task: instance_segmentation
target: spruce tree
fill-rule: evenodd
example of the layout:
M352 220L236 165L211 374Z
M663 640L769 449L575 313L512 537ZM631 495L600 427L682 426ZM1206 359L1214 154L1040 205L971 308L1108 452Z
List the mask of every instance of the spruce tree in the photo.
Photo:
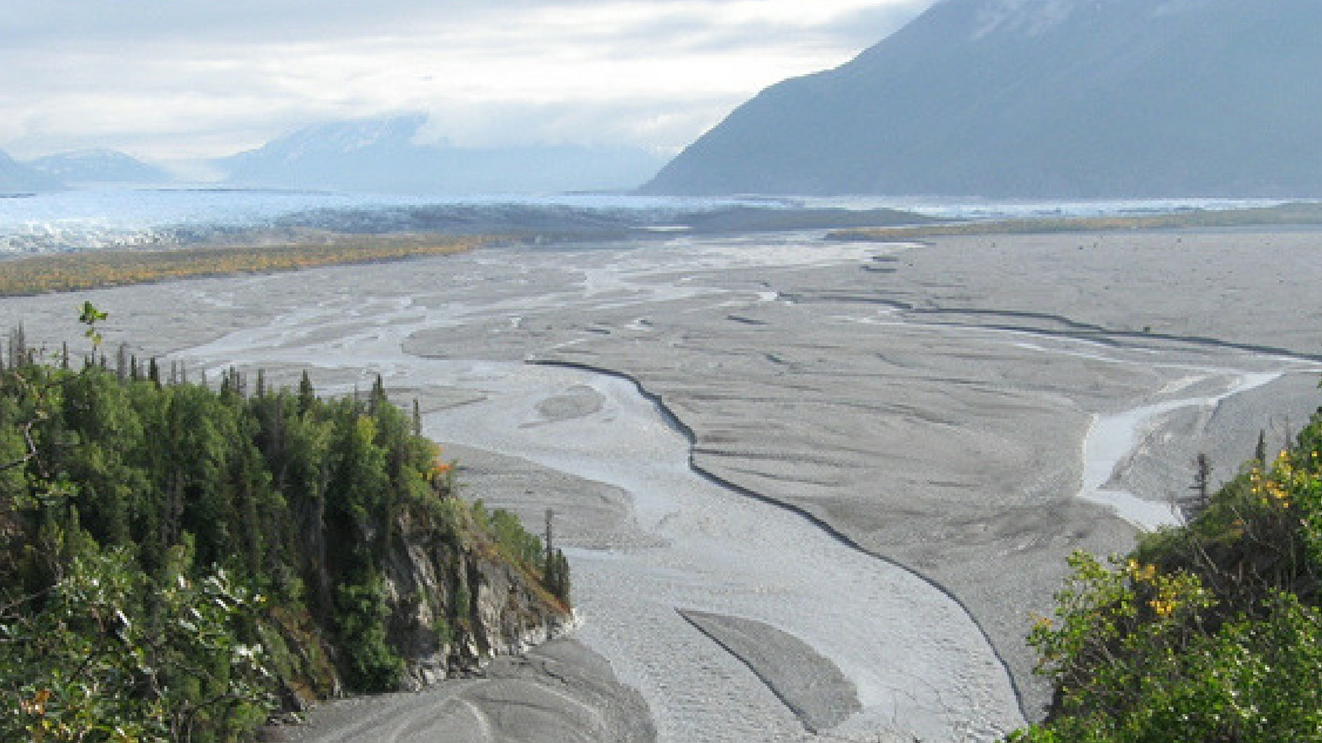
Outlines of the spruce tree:
M316 401L316 395L308 374L305 369L301 376L298 391L298 411L300 415L307 414L313 407Z
M374 381L373 386L369 395L368 408L369 415L376 417L379 411L387 399L381 375L377 374Z

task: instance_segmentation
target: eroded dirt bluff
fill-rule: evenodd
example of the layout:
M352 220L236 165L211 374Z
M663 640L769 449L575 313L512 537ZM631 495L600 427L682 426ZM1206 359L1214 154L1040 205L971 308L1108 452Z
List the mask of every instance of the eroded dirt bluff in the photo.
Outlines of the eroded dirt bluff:
M572 626L573 612L544 589L536 577L501 554L494 542L468 533L461 538L451 538L405 514L398 523L399 537L393 540L381 564L390 614L387 624L391 645L397 648L409 666L405 685L415 688L480 669L497 655L517 654L557 636Z

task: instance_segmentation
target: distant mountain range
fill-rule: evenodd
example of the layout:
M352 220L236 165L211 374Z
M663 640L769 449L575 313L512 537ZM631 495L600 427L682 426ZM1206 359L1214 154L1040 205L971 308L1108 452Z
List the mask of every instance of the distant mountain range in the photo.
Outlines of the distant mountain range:
M942 0L904 28L837 69L782 82L745 103L666 166L642 191L657 194L868 194L996 197L1322 196L1322 1L1304 0Z
M631 189L648 180L664 163L664 159L640 149L567 146L536 146L501 148L463 148L422 140L420 133L427 117L421 113L386 118L315 125L273 140L261 148L216 161L231 185L361 191L446 193L555 192L579 190Z
M666 160L643 149L546 145L500 148L462 148L424 140L420 133L428 118L423 113L314 125L280 137L259 148L210 161L211 169L220 174L219 186L339 191L415 193L454 195L482 193L539 193L584 190L631 190L648 180ZM0 152L0 193L22 193L57 189L69 185L121 184L158 185L174 181L169 172L114 150L89 150L55 154L20 163Z
M173 178L166 171L118 151L100 149L61 153L38 158L27 162L27 166L54 179L68 184L101 183L145 184L169 182Z
M7 194L26 193L57 189L62 187L58 180L14 160L4 152L0 152L0 194Z

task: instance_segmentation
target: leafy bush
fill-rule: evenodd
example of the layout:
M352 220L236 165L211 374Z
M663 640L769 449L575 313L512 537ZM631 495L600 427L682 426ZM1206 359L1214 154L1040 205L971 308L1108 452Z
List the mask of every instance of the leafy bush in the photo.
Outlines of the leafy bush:
M489 528L499 544L509 556L539 570L543 569L545 561L544 547L541 539L527 532L517 518L511 513L502 509L497 509L489 516Z
M1029 638L1041 657L1039 671L1051 678L1058 692L1049 721L1009 737L1021 742L1219 742L1322 741L1322 613L1319 609L1319 582L1322 572L1322 415L1317 415L1297 440L1268 466L1256 460L1220 490L1190 524L1148 536L1126 560L1113 559L1109 566L1082 552L1070 557L1071 575L1057 597L1056 617L1039 619Z
M342 586L339 590L337 620L340 644L344 651L348 671L347 680L353 688L369 692L390 691L396 689L404 667L403 661L388 643L384 624L388 614L384 589L379 580L370 580L363 584Z
M0 732L5 740L79 741L215 741L236 739L264 719L274 703L264 649L249 633L264 600L240 587L222 570L193 579L181 575L161 586L151 586L122 547L103 552L85 541L80 553L67 562L65 573L48 594L7 606L0 644L0 695L6 712L0 712Z

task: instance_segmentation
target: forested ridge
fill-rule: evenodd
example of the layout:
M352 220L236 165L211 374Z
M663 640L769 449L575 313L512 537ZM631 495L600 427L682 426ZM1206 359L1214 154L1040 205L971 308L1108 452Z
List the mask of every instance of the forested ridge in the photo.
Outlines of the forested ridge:
M1056 616L1039 618L1030 640L1041 656L1040 671L1054 682L1057 694L1048 721L1009 738L1022 743L1302 743L1322 741L1322 412L1320 408L1294 442L1273 456L1261 437L1253 457L1216 493L1209 492L1209 461L1199 456L1185 525L1146 535L1129 555L1102 560L1080 551L1071 557L1072 572L1057 598Z
M452 469L434 444L420 436L419 420L390 403L380 381L365 398L320 399L306 374L297 390L271 390L229 372L215 389L178 380L163 382L158 365L36 356L12 333L0 383L0 739L46 741L224 741L249 739L270 715L338 692L392 690L417 677L413 665L426 658L432 673L472 667L510 635L568 616L568 569L562 554L550 553L510 515L457 499ZM91 336L99 316L85 314Z

